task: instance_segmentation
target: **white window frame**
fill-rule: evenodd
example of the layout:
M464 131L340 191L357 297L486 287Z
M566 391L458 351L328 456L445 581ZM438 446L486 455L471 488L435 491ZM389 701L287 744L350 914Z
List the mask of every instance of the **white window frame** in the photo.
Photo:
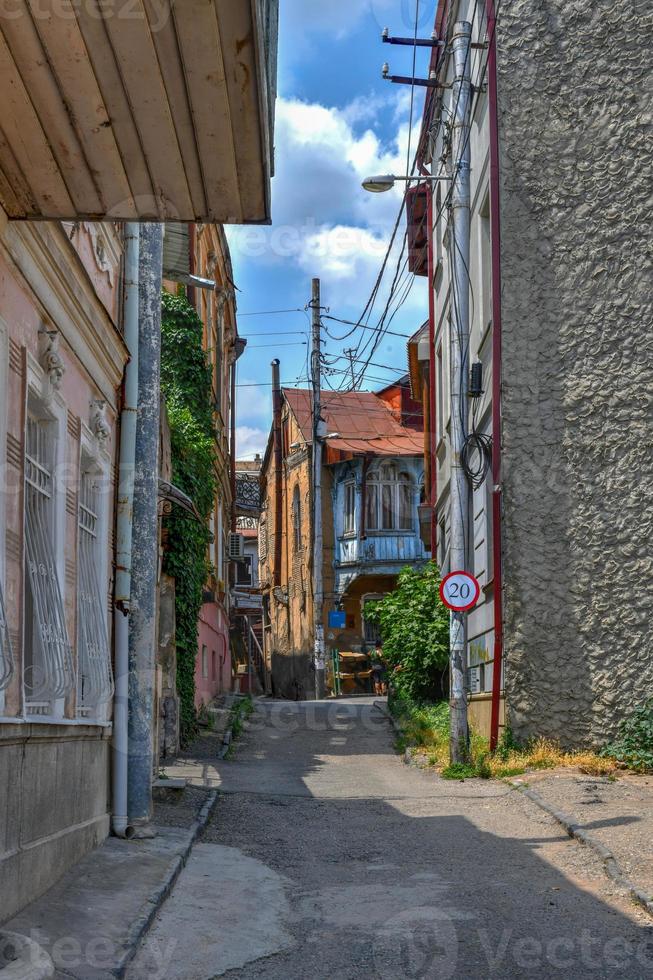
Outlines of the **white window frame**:
M343 492L343 531L344 535L355 535L356 531L356 507L357 501L356 484L354 480L348 480L344 483Z
M27 450L27 428L29 417L36 417L52 427L49 434L53 446L52 463L52 501L50 517L52 523L50 539L55 559L54 566L60 598L68 652L61 657L65 662L62 676L54 689L52 697L29 698L25 678L25 648L27 633L28 567L27 553L23 573L23 599L24 617L22 660L23 682L23 712L30 720L59 721L64 718L66 696L74 691L75 683L72 649L66 623L65 558L66 517L65 486L60 478L65 472L66 405L58 392L51 390L49 381L40 366L32 356L28 354L28 372L25 443Z
M80 451L77 528L77 583L76 587L77 641L76 715L87 723L104 722L108 719L114 690L111 657L110 634L107 613L109 578L109 528L111 499L110 456L97 446L97 442L84 424L82 424ZM87 583L97 589L94 630L103 631L97 638L98 646L104 643L104 665L97 663L104 674L101 682L98 676L96 682L100 695L94 705L86 707L81 704L80 685L82 679L80 667L81 642L80 633L81 616L84 607L80 599L80 588L84 581L82 552L83 542L82 494L84 475L94 475L99 489L96 514L95 541L93 552L96 581ZM96 650L97 657L102 656L101 651Z
M407 534L414 533L415 529L414 500L415 485L410 473L406 470L402 470L397 463L388 461L382 464L368 476L366 495L366 531L381 533ZM400 498L400 488L404 488L408 491L409 523L404 527L400 526L401 503ZM384 526L384 510L383 503L384 493L386 489L390 489L392 522L391 526ZM392 479L385 477L383 471L388 471L391 466L396 470L396 476ZM370 519L373 512L373 524Z

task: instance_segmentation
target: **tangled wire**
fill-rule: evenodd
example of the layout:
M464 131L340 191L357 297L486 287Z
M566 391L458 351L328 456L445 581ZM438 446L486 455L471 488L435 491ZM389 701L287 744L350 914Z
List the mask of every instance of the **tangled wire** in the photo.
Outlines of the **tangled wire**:
M461 464L464 472L473 489L479 489L483 483L492 465L492 440L490 436L473 431L466 436L461 453Z

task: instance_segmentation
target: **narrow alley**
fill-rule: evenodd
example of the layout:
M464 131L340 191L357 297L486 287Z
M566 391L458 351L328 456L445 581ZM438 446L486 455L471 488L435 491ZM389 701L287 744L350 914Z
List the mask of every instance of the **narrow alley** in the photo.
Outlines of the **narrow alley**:
M231 759L205 762L204 779L219 788L219 799L210 822L127 973L130 980L197 980L219 976L246 978L384 978L575 977L650 977L653 967L653 939L649 918L619 893L591 851L568 838L555 821L501 781L450 782L405 764L393 747L393 733L384 711L369 697L327 703L259 701Z

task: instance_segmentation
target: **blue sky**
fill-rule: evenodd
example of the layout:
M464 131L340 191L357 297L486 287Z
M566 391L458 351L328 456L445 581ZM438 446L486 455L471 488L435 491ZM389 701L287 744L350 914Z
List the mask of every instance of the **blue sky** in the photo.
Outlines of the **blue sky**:
M413 48L383 45L379 35L386 24L394 35L412 36L419 1L420 36L429 36L433 25L435 0L281 0L279 75L271 227L228 229L238 295L239 331L249 342L238 369L237 452L244 459L263 449L270 423L270 360L279 356L283 383L305 383L309 316L304 312L314 275L322 279L322 302L334 317L356 321L362 313L379 271L401 201L401 188L382 195L367 194L359 185L365 174L386 172L405 173L409 136L410 90L381 79L381 64L387 60L393 73L411 75ZM370 367L364 387L377 389L406 369L405 338L388 335L375 354L373 364L395 368ZM426 319L426 280L417 277L390 330L407 335ZM325 337L327 355L336 358L370 332L361 330L342 342ZM369 323L375 324L386 300L397 256L391 261ZM411 145L413 153L421 121L423 89L415 92ZM429 49L420 49L416 74L425 76ZM325 321L333 336L341 337L348 328L339 323ZM347 360L333 361L333 370L345 371ZM247 315L276 310L300 310L282 314ZM343 375L332 374L331 384L341 383Z

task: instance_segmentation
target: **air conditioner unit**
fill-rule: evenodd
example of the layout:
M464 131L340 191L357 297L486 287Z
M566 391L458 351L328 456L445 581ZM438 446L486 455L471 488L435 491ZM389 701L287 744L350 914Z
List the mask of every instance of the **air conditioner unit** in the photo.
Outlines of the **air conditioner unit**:
M229 533L229 556L230 560L235 561L243 560L245 556L245 539L242 534L234 533Z

